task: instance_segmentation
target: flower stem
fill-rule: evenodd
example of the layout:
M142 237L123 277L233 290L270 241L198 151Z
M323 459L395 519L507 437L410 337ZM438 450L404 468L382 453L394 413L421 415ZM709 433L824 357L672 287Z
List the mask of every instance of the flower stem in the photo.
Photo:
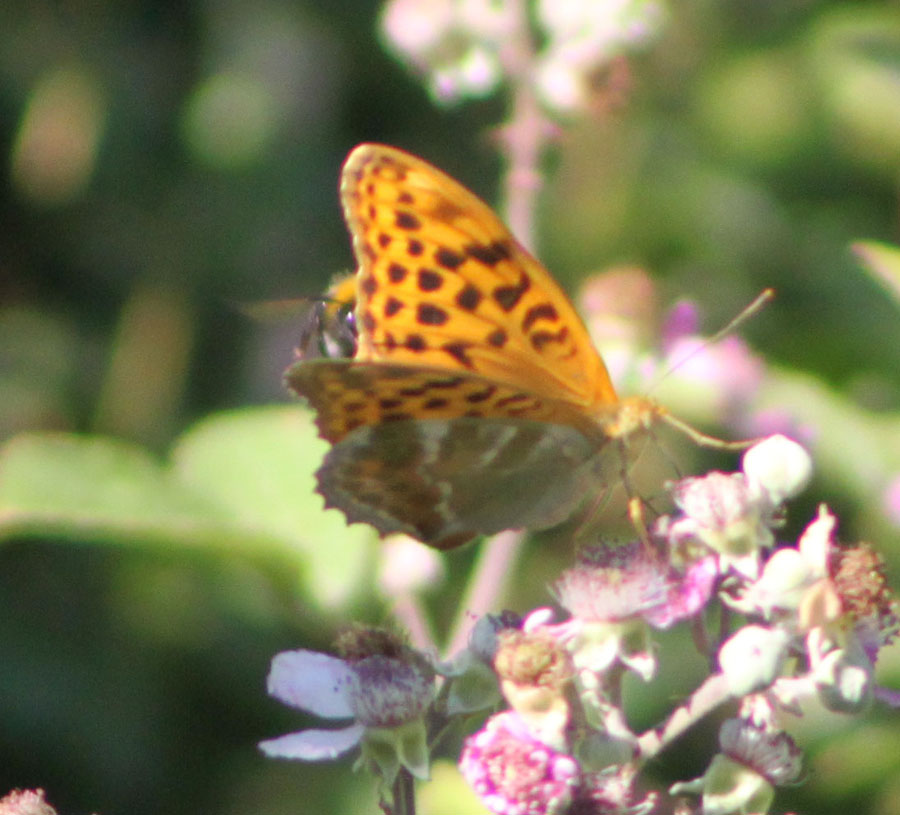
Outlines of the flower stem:
M540 160L544 150L555 130L541 110L534 92L532 71L535 60L535 46L529 24L527 3L523 0L509 0L506 4L509 26L500 58L510 85L510 118L499 130L498 147L505 161L506 169L502 184L500 212L518 240L531 251L536 243L534 226L537 200L542 184ZM495 536L485 544L461 606L446 653L450 655L465 647L471 628L478 616L490 610L497 610L523 541L523 533L505 532Z
M416 808L415 804L414 785L414 781L412 776L408 770L401 768L397 775L392 788L393 798L393 807L389 815L415 815Z
M640 736L638 741L641 757L645 759L651 758L691 727L698 721L717 707L732 698L725 677L721 674L716 674L706 679L694 692L685 704L674 710L667 720L661 727L647 732Z
M505 531L494 536L481 548L475 568L466 591L459 606L458 616L453 627L453 632L444 656L448 658L466 647L471 629L479 617L492 610L496 611L506 592L507 585L512 573L512 569L524 541L524 533L517 531Z
M533 68L535 61L535 47L529 24L527 4L522 0L510 0L506 4L509 16L509 31L499 55L511 87L510 119L499 131L501 151L506 161L507 168L503 182L501 213L519 241L532 252L537 244L534 225L538 195L543 185L540 163L544 149L556 129L542 112L534 91Z

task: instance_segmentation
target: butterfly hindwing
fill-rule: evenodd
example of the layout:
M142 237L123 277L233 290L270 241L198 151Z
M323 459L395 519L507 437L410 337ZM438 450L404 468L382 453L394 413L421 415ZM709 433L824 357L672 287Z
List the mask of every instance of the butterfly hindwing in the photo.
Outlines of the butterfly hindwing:
M357 428L331 448L316 476L327 506L340 508L351 522L367 522L383 534L404 532L436 548L453 548L480 534L489 535L510 528L546 529L565 520L601 484L597 469L598 451L583 434L570 427L518 419L483 419L463 418L448 420L421 420L390 422Z

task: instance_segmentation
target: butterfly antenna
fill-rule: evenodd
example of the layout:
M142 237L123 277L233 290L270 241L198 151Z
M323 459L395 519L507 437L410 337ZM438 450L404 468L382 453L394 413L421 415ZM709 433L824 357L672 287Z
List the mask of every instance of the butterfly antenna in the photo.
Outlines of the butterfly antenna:
M686 362L735 331L742 324L755 315L775 297L775 289L766 287L754 300L717 332L695 348L690 353L673 364L665 374L661 377L660 381ZM744 450L756 443L758 438L729 442L702 432L664 410L659 413L661 419L688 437L700 446L722 450Z
M763 290L757 297L711 337L705 338L703 342L694 348L690 353L673 363L670 367L659 379L663 379L684 364L720 341L733 332L741 325L762 310L775 296L775 290L770 287Z
M767 287L749 304L722 328L707 341L712 345L731 333L748 320L753 317L775 298L776 294L774 288Z

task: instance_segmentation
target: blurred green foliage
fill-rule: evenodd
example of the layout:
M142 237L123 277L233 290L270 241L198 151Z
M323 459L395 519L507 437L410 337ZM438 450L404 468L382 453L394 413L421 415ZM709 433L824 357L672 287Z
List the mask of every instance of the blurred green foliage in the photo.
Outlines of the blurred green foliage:
M337 513L319 514L310 477L322 448L296 407L208 414L287 401L279 380L296 340L296 322L262 323L243 316L247 303L315 294L353 262L337 202L336 179L343 156L360 140L385 141L422 155L492 201L499 167L489 136L505 115L502 98L442 110L378 45L376 2L45 3L29 0L0 6L0 120L5 174L0 238L0 438L11 439L0 461L0 789L42 786L62 813L373 812L372 790L347 764L306 766L262 761L255 741L301 727L303 719L264 697L268 659L280 649L325 647L342 620L386 617L371 580L372 536L360 526L347 531ZM813 495L835 503L848 541L868 534L895 563L897 532L881 511L878 479L897 467L900 434L900 324L897 261L900 154L900 9L892 2L710 0L676 5L659 44L631 64L631 92L622 110L571 124L551 158L539 224L541 256L571 290L586 273L620 262L646 265L671 297L694 297L715 329L767 285L778 289L778 300L742 332L783 374L775 404L811 401L829 466ZM900 811L900 723L883 710L863 719L800 723L811 749L809 782L784 800L800 812ZM545 583L560 566L544 551L532 551L518 580L520 609L546 602ZM688 665L683 686L632 689L652 720L696 679ZM712 750L707 731L659 773L697 774ZM432 602L436 615L455 599L470 552L450 557L450 580ZM458 783L442 767L436 784ZM884 676L900 677L897 659Z

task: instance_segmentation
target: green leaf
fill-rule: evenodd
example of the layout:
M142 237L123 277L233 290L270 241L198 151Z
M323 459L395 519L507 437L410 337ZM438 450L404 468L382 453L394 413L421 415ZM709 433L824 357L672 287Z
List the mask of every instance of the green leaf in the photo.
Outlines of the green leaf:
M370 556L375 535L371 528L360 524L348 527L341 512L324 509L323 500L315 491L315 474L328 445L317 437L309 412L296 407L275 407L214 415L195 426L182 439L173 451L173 465L181 481L200 493L230 515L234 523L248 532L248 539L275 539L301 557L307 569L306 585L326 606L342 601L351 585L357 585L371 574Z
M67 434L22 434L0 447L0 540L24 536L49 536L81 543L215 550L287 558L301 573L308 595L327 607L343 603L367 578L373 532L365 526L347 527L340 512L323 510L322 500L314 491L314 473L324 449L306 412L295 406L230 412L210 417L191 429L175 446L171 463L161 462L143 448L118 439Z
M160 463L142 448L117 439L66 434L31 434L16 436L0 449L0 538L27 535L52 535L60 538L91 542L146 544L165 540L190 542L196 545L207 543L210 534L222 521L200 496L187 493L174 484Z

